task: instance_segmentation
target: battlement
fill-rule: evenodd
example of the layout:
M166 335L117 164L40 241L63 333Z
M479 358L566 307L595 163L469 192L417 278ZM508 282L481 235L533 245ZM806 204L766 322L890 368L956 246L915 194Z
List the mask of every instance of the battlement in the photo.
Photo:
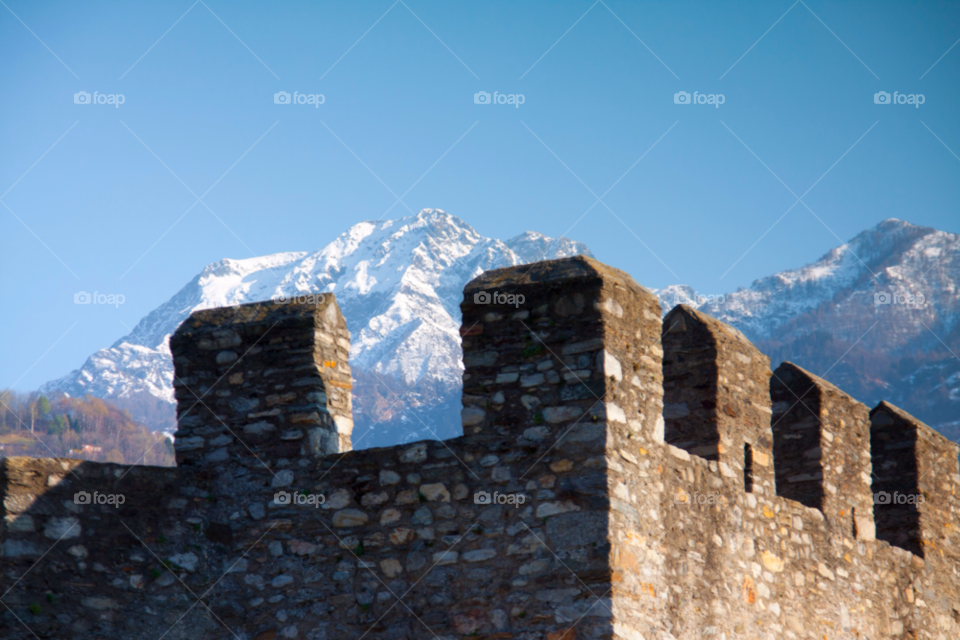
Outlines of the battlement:
M874 481L872 486L878 497L876 508L877 537L921 556L931 552L958 562L957 530L960 520L960 477L958 473L958 444L951 442L922 422L887 402L882 402L869 413L872 425L870 445L873 456Z
M785 362L775 371L771 380L770 393L773 403L774 460L778 494L819 510L839 527L849 526L852 537L869 540L875 536L873 509L872 467L870 442L871 426L869 409L831 384L792 363Z
M769 359L738 331L686 305L679 305L668 313L663 322L664 373L666 441L706 459L718 461L725 474L743 490L768 495L774 495L772 456L773 441L770 430Z
M180 326L170 340L176 373L173 384L177 401L178 428L175 443L178 466L215 465L238 460L247 464L306 455L318 456L350 451L352 430L351 377L348 363L350 335L333 295L319 295L316 304L265 302L195 312Z
M268 302L194 313L172 338L179 423L176 470L10 457L3 462L2 637L165 638L590 638L943 638L960 637L960 504L957 447L894 406L882 402L873 412L813 374L787 362L771 373L769 360L738 331L689 307L677 306L662 321L659 301L628 275L589 258L579 257L488 271L466 285L463 303L463 437L351 451L349 333L332 294L313 305ZM873 494L914 497L876 503Z

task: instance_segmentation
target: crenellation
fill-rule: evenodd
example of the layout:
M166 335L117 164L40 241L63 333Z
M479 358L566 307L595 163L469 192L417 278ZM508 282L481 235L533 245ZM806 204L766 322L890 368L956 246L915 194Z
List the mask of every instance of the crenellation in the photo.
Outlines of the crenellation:
M773 440L770 429L769 360L738 331L686 305L678 305L663 319L664 331L662 338L664 356L665 440L700 457L717 461L724 476L742 490L749 485L750 491L770 495L774 493Z
M958 472L958 444L949 441L925 424L899 408L884 401L871 411L871 449L874 475L873 490L880 497L875 505L877 537L921 557L926 557L932 553L934 557L949 558L954 562L960 559L960 530L957 523L960 518L960 476Z
M869 409L826 381L790 362L783 362L773 374L769 385L773 407L774 464L776 472L777 494L819 510L839 527L848 526L857 539L871 540L875 535L873 512L872 467L870 453L870 424Z
M193 313L170 339L177 374L174 381L179 426L175 446L179 466L243 462L256 465L262 460L284 459L308 453L318 455L342 452L351 449L352 416L349 350L342 345L350 337L333 296L322 296L316 304L305 305L293 302L254 303L226 309L211 309Z
M486 272L466 286L463 304L463 437L351 451L349 335L332 294L320 306L272 302L194 313L172 340L179 408L178 468L164 469L49 459L3 459L0 592L6 609L0 620L3 638L327 638L674 639L679 640L905 638L944 640L960 637L960 575L957 447L887 402L870 411L838 389L789 362L770 373L769 361L738 332L688 307L676 307L662 321L659 300L626 274L588 258L578 257ZM877 509L874 538L871 490L921 494L925 501L913 511ZM80 491L107 498L76 502Z

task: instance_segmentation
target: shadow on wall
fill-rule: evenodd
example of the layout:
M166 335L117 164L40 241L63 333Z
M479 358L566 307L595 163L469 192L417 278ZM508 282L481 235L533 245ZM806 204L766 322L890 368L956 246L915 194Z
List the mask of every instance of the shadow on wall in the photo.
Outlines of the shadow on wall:
M0 577L4 638L13 638L18 628L25 638L32 637L22 625L42 636L69 631L73 637L99 637L99 633L113 634L120 628L126 637L138 637L146 630L157 628L157 588L170 586L177 580L167 567L181 572L194 589L200 589L197 577L190 574L200 555L198 542L230 545L230 527L210 525L203 531L200 524L175 518L190 502L178 485L179 470L165 467L130 466L63 459L9 458L3 460L6 517L2 543L4 572ZM211 625L202 608L194 608L186 619L199 631ZM186 614L194 600L173 599L167 604L177 616Z
M883 401L872 411L833 385L788 361L771 374L768 359L737 330L691 308L680 304L663 318L664 441L692 454L726 466L743 491L787 498L821 512L826 519L855 539L880 539L923 558L927 548L955 526L948 499L930 499L957 485L957 447L928 426L893 405Z

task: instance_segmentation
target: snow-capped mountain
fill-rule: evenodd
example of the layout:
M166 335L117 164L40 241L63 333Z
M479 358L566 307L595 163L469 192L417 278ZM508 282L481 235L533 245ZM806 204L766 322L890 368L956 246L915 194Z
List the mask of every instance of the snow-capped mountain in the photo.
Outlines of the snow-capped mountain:
M43 387L45 392L59 390L73 395L90 394L111 400L154 429L174 430L172 365L166 339L193 310L313 292L335 292L352 334L351 366L354 374L355 446L363 448L423 438L459 435L460 384L459 305L465 283L486 269L590 252L583 244L562 238L553 240L531 231L506 241L484 238L462 220L438 210L426 209L411 218L357 224L317 253L285 253L243 260L223 260L209 266L171 299L141 320L129 335L90 357L81 369ZM740 329L771 359L773 368L788 359L827 379L868 405L887 398L952 437L960 437L960 250L960 236L890 218L808 265L769 276L731 294L704 295L683 284L656 290L665 313L678 303L692 305Z
M738 328L771 358L773 367L788 359L826 378L871 407L882 398L891 401L946 432L960 434L960 286L960 236L889 218L806 266L757 280L748 288L720 296L703 296L684 285L657 290L665 312L678 303L691 305Z
M552 239L530 231L506 241L485 238L461 220L440 210L425 209L415 216L390 221L358 223L317 253L291 252L241 260L226 259L210 265L168 301L142 319L129 335L90 357L80 369L43 387L44 393L62 391L73 396L90 394L111 400L154 429L174 430L173 369L167 339L193 311L307 293L334 292L352 333L351 363L356 383L354 446L367 447L426 437L449 437L459 434L459 396L461 365L459 334L461 292L468 281L485 270L590 252L584 245L564 238Z
M888 219L829 252L817 261L799 269L785 271L756 281L749 288L721 296L694 299L688 287L672 287L662 290L661 295L685 295L704 311L734 326L755 338L767 338L781 334L787 325L796 325L797 318L821 308L825 302L833 301L832 316L844 316L849 309L868 310L860 316L865 330L876 320L889 318L885 314L894 311L899 324L913 327L902 334L906 340L919 333L920 322L935 321L937 312L956 319L958 299L958 265L953 260L960 248L960 236L910 224L896 219ZM920 303L898 304L897 296ZM807 331L807 327L795 327L800 335ZM890 303L885 305L884 291L889 294ZM880 295L879 304L875 304L874 295Z

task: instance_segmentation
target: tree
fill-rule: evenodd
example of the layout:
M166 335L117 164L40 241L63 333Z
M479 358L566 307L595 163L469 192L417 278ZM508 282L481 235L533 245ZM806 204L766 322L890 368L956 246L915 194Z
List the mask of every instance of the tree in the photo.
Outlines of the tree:
M48 425L47 430L48 434L55 435L61 435L66 431L67 427L66 421L62 415L58 414L53 416L53 418Z
M0 391L0 432L4 432L8 429L7 420L7 416L8 412L12 412L13 410L10 406L12 402L12 392L5 390Z
M90 458L120 463L149 464L169 466L174 465L174 456L169 442L163 442L163 437L130 420L127 414L110 404L95 398L73 398L62 395L47 397L37 394L21 394L8 390L0 390L0 433L15 433L17 445L28 456L59 456L76 457L84 444L102 448L104 452L95 454ZM31 423L35 434L30 437ZM14 444L8 444L7 449L11 451Z

